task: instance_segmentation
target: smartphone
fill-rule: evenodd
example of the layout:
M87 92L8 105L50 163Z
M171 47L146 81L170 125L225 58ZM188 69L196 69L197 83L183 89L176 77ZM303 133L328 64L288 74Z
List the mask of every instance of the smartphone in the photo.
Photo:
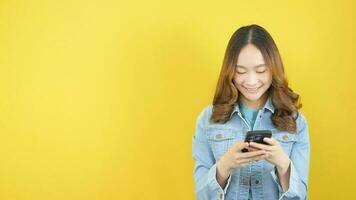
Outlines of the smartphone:
M262 144L268 144L262 140L266 137L271 138L272 134L271 130L254 130L252 131L248 131L246 135L245 141L243 142L254 142ZM243 151L241 152L247 152L249 151L245 148L241 150Z

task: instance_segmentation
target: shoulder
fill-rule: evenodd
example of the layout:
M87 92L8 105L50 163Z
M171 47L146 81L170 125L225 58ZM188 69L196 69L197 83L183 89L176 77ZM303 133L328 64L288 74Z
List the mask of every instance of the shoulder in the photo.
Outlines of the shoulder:
M308 128L308 122L306 116L300 111L298 111L298 115L296 121L297 128L297 132L300 132Z
M211 104L207 104L209 105L205 105L201 110L198 116L197 121L202 124L207 125L210 120L210 118L212 114L213 109L213 105Z

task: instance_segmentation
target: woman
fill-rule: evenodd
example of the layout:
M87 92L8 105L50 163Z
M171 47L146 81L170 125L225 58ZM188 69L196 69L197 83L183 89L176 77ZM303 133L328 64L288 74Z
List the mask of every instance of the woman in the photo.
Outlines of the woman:
M200 200L217 199L235 200L240 199L268 200L283 199L307 199L310 150L308 127L306 119L298 110L302 106L299 102L299 95L295 93L289 88L284 72L283 64L275 42L267 31L260 26L254 24L239 28L232 36L228 44L216 89L213 104L205 107L198 117L196 125L196 131L193 138L194 180L196 197ZM250 130L267 130L272 131L272 137L262 139L266 144L251 142L244 142L246 132ZM246 148L248 152L241 151Z

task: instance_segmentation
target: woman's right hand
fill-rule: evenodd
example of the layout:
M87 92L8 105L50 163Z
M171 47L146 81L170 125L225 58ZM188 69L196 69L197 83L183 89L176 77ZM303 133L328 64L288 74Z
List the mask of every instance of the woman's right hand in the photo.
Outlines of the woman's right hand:
M226 181L233 170L238 168L242 168L248 165L250 162L260 160L266 158L266 151L264 150L257 150L249 152L242 152L242 149L247 148L249 148L249 143L242 141L241 141L234 144L221 158L217 163L217 179L220 185L225 185Z

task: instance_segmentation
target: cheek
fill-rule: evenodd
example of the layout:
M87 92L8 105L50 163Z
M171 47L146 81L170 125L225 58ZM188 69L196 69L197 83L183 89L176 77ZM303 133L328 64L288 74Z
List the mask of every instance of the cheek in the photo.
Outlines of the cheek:
M267 73L263 75L260 80L261 80L266 84L270 85L272 82L272 75L269 73Z
M239 85L243 82L243 76L241 75L235 75L234 78L233 77L235 83Z

